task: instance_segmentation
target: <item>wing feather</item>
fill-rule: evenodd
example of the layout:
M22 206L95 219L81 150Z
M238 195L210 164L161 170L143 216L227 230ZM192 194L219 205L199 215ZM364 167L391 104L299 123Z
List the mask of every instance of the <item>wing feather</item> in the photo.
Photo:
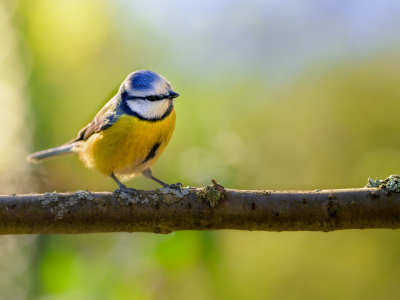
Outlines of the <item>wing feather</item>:
M113 98L103 107L89 124L83 128L78 132L78 136L74 139L66 143L65 145L73 143L79 141L86 141L92 134L97 133L110 127L118 120L121 114L117 108L117 101Z

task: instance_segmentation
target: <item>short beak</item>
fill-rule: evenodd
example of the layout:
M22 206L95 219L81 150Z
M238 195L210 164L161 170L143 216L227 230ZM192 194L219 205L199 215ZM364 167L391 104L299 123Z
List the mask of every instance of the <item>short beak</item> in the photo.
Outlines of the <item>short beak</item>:
M169 98L172 99L177 97L180 95L178 93L171 91L169 93Z

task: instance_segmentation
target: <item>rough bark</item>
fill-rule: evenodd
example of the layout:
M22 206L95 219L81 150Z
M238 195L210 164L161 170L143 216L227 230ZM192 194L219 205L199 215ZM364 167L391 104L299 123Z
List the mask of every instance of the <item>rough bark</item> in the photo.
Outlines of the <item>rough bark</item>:
M215 183L204 188L183 189L182 194L177 193L181 198L169 192L173 190L155 191L140 191L140 197L133 197L124 193L113 192L92 193L85 191L58 194L54 193L5 196L0 196L0 234L41 234L45 233L62 234L71 234L105 232L142 232L167 233L183 230L217 230L224 229L270 231L329 231L347 229L385 228L400 229L400 193L389 193L386 189L373 188L312 191L267 191L225 190Z

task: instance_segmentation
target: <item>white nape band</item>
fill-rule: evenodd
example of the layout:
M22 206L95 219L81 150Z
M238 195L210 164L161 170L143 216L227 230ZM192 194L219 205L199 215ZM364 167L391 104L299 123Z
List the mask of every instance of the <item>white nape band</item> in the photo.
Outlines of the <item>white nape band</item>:
M149 119L159 118L165 114L168 109L170 104L170 100L169 99L165 99L165 100L156 101L140 100L128 100L126 101L129 108L134 112L138 114L144 118Z

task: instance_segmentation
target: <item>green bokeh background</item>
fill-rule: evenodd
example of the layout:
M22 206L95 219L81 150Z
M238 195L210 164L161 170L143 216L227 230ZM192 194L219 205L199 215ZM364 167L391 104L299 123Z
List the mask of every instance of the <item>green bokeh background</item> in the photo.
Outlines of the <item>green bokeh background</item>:
M355 13L347 21L356 16L365 23L347 39L333 39L323 47L317 46L328 38L301 26L307 18L291 18L294 11L312 9L320 16L312 28L320 27L343 36L351 26L339 18L338 24L332 21L330 7L323 9L317 1L304 1L303 6L294 1L284 1L286 5L263 4L259 1L220 1L222 8L196 1L192 4L177 0L171 1L169 10L159 1L149 4L139 1L22 0L1 2L0 14L16 41L10 51L26 80L18 108L23 116L18 145L27 153L60 145L73 138L114 93L127 74L138 69L150 69L166 77L181 96L176 100L177 122L172 140L154 168L155 175L168 182L181 182L185 185L205 186L213 177L226 187L240 189L315 189L364 187L369 176L383 178L400 172L400 75L399 36L397 31L380 32L379 19L363 19L364 8L373 6L371 1L351 1ZM353 230L330 233L296 232L277 233L228 231L208 232L182 232L165 235L134 233L72 235L10 236L0 238L0 299L307 299L398 299L400 295L400 233L392 230ZM2 193L89 190L96 191L113 190L117 186L112 180L83 167L76 157L67 157L33 166L18 158L1 170L6 184L1 185ZM138 177L127 185L142 189L155 189L157 184ZM2 80L13 79L13 73L7 73L7 55L0 63ZM372 33L382 38L356 44L357 37ZM276 33L275 43L254 43ZM270 23L268 17L277 13L287 18ZM3 156L9 155L11 146L3 143L0 149ZM339 15L348 8L343 2L334 7ZM382 5L400 14L398 6L391 2ZM259 6L268 11L267 17L258 14ZM292 58L309 53L299 62ZM9 129L3 127L0 137ZM389 23L388 29L398 25Z

